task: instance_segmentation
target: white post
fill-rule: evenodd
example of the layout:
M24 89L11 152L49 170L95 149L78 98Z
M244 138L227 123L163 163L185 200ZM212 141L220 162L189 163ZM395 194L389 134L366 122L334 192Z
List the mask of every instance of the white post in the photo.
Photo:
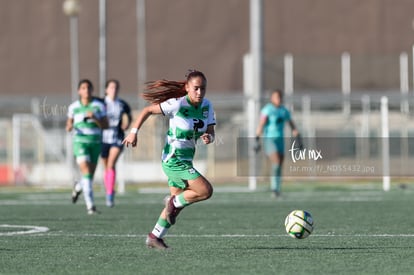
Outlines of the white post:
M362 103L362 110L361 127L359 147L357 154L359 154L359 155L361 159L365 159L369 157L369 143L368 139L370 134L369 132L370 128L369 126L370 112L370 96L368 95L363 95L361 99Z
M412 81L413 83L412 82L413 89L414 91L414 44L412 47Z
M344 98L343 107L343 112L345 115L349 115L351 110L350 106L350 102L351 84L351 67L350 63L351 63L350 55L348 52L344 52L341 56L341 81L342 93Z
M20 171L20 140L21 132L20 134L21 122L20 115L18 114L14 114L12 118L13 137L12 141L13 147L13 152L12 156L13 162L13 168L14 178L15 184L20 184L21 182L20 183L21 178L18 176Z
M70 47L71 55L70 53L71 63L71 97L72 101L76 100L78 96L77 95L77 87L79 80L79 53L78 30L78 16L80 8L79 0L65 0L63 4L63 10L66 15L70 17Z
M408 54L404 52L400 54L400 81L401 101L400 106L401 112L406 113L410 112L409 111L408 98L409 84L409 80L408 73L409 75L408 68Z
M141 90L147 80L146 49L146 0L136 0L137 32L137 71L138 87L139 95L142 91ZM145 103L140 99L138 102L138 108L140 109L144 107Z
M106 0L99 0L99 95L102 99L103 98L105 93L106 71Z
M263 0L250 0L250 46L251 62L250 62L252 69L252 81L251 100L248 101L248 110L250 110L249 117L248 138L249 136L249 165L250 169L249 180L249 190L256 190L256 154L252 149L254 146L254 140L260 103L261 95L263 87L263 72L262 74L263 65Z
M362 110L361 129L361 137L366 138L370 137L369 136L369 126L370 106L370 96L368 95L363 95L361 99L362 103Z
M284 91L287 96L287 99L285 103L286 107L292 111L294 110L293 97L292 99L294 88L294 79L293 62L293 58L292 54L287 53L284 57Z
M284 88L285 94L289 96L293 95L294 85L294 78L293 58L292 54L288 54L290 53L284 55Z
M78 96L77 95L77 87L79 80L79 52L78 31L78 18L77 16L73 16L71 17L70 18L70 29L71 57L71 77L72 101L76 100Z
M252 59L250 54L246 54L243 59L243 76L244 94L247 101L245 105L245 118L247 121L248 143L247 145L248 153L249 176L248 185L249 190L256 190L257 185L256 172L257 174L256 165L256 156L254 152L254 141L252 137L255 133L255 129L256 125L255 120L255 114L256 110L255 105L255 101L253 95L253 83L252 76L253 74Z
M302 118L304 129L304 133L302 133L302 137L304 135L309 137L313 137L313 132L311 126L312 128L311 121L311 97L308 95L306 95L302 97Z
M385 191L389 191L390 189L390 167L389 144L389 136L388 113L388 98L384 96L382 97L381 98L381 114L382 136L381 134L382 142L382 149L383 171L383 190Z

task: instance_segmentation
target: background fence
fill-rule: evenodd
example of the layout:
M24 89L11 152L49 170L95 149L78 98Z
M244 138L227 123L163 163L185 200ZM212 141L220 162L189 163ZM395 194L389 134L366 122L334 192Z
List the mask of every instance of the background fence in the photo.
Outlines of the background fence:
M409 77L412 71L408 66L408 55L402 62L401 55L390 57L352 57L350 81L353 85L350 94L344 94L341 88L341 57L294 57L294 72L292 76L294 84L294 93L285 96L285 105L292 110L293 119L304 137L317 138L352 138L350 139L381 137L380 98L387 95L389 103L389 132L393 140L391 151L395 148L392 160L400 166L408 166L413 155L410 145L414 132L413 114L414 110L413 98L407 90ZM3 131L0 132L0 184L23 184L57 186L70 186L77 175L72 155L68 150L71 138L64 130L67 108L70 102L70 95L66 97L49 97L25 99L9 99L1 102L2 117L0 121ZM210 146L198 145L196 166L204 173L217 182L239 182L243 184L248 181L245 171L248 167L239 164L246 161L239 145L239 137L248 137L247 130L248 114L246 110L247 101L242 92L225 93L209 91L208 97L214 104L218 123L216 129L217 134L215 144ZM133 149L126 148L118 165L118 181L125 183L156 182L165 180L160 164L160 157L167 125L165 118L158 116L149 119L140 133L138 147ZM265 68L265 87L280 87L279 83L284 83L284 57L266 57ZM258 176L266 180L266 163L264 155L258 155ZM138 106L136 96L122 95L134 109ZM371 152L381 152L379 142L371 142L370 148ZM102 168L99 164L96 176L97 181L102 181ZM261 104L265 104L268 99L268 91L262 95ZM289 165L285 165L285 175L291 178L296 177L288 172ZM357 157L357 150L348 156L350 162ZM409 173L397 173L397 177L408 177ZM405 149L399 145L403 139L408 145ZM370 156L380 162L380 153ZM134 110L134 118L139 111ZM369 86L376 89L363 89Z
M67 149L71 140L70 135L64 132L65 114L48 116L32 114L14 114L11 119L4 119L0 122L3 130L0 134L1 180L3 184L36 184L54 186L70 185L73 179L77 176L74 168L72 154ZM339 95L329 95L315 94L313 95L286 97L286 103L292 110L293 118L303 137L308 138L312 137L338 139L345 138L357 140L363 138L381 137L380 96L354 95L349 98L352 113L344 113L342 109L344 98ZM239 137L247 137L246 126L245 99L240 96L211 96L217 115L216 141L214 145L207 146L200 144L197 148L196 166L210 177L217 181L247 182L247 175L238 164L245 156L238 145ZM163 116L151 117L140 132L138 148L125 148L123 156L118 164L119 180L128 183L165 181L159 162L164 140L164 134L167 129L167 122ZM410 110L414 109L414 101L399 97L389 97L389 118L390 136L394 138L391 148L399 148L392 150L394 158L400 163L409 164L414 152L400 149L399 145L404 140L410 140L414 135L414 123L412 119L412 112L406 113L400 111L401 102L407 102ZM370 142L370 149L372 158L380 161L381 144ZM349 151L347 155L351 162L358 157L358 151ZM259 167L265 167L265 157L259 154ZM258 176L266 176L266 169L260 168ZM98 167L97 180L101 180L101 167ZM286 129L288 136L290 131Z

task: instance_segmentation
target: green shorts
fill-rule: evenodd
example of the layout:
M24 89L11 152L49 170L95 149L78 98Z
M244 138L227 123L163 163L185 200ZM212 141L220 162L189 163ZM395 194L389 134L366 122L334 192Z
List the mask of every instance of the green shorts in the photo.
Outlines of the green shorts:
M162 167L164 172L168 178L168 185L171 187L176 187L184 190L187 186L187 181L195 179L201 176L201 175L193 166L192 162L188 161L183 161L175 159L170 159L166 162L162 162Z
M75 156L78 163L84 161L96 164L98 161L100 155L101 149L101 143L90 143L78 142L74 142L73 145L73 152Z

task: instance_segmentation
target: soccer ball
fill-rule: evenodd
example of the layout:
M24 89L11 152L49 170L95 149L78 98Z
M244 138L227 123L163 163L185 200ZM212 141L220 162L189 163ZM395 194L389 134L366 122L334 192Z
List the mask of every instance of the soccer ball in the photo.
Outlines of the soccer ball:
M289 235L290 236L297 239L303 239L307 237L312 233L314 224L313 219L310 213L306 211L302 210L294 210L288 214L285 220L285 227L286 231Z

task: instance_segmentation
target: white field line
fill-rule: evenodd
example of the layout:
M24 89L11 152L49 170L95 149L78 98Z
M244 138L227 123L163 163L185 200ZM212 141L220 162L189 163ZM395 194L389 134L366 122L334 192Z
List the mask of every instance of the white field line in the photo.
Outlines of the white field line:
M199 235L185 234L170 234L166 236L169 238L260 238L291 237L286 234L203 234ZM82 237L86 238L90 237L117 238L143 238L147 236L147 234L107 234L85 233L76 234L72 233L56 232L49 232L47 233L40 233L32 236L43 236L66 237ZM342 234L312 234L309 238L322 237L343 237L345 238L350 237L373 238L414 238L414 234L356 234L352 235Z
M0 224L0 228L7 228L11 230L9 231L0 231L0 236L7 236L22 235L27 234L44 233L49 231L49 228L40 226L24 225L16 225ZM23 230L19 230L17 231L12 229L25 229Z
M85 233L78 234L61 232L50 232L48 227L28 225L18 225L0 224L0 228L7 228L11 230L0 232L0 236L10 236L28 234L35 234L35 236L44 236L67 237L101 237L108 238L106 237L119 238L137 238L146 237L146 234L107 234ZM260 238L267 237L265 238L282 237L290 237L286 234L204 234L200 235L182 234L177 235L171 234L167 237L178 238ZM374 238L402 238L400 237L409 238L414 237L414 234L355 234L351 235L343 234L334 234L312 234L311 238L318 237L351 237ZM14 229L25 229L23 230L16 230Z
M10 206L41 205L59 206L63 206L72 204L69 199L63 200L44 199L42 200L0 200L0 206ZM322 197L318 197L318 202L340 202L344 203L353 202L367 202L380 201L384 200L380 197L371 197L358 195L350 197L350 196L331 197L327 196ZM306 196L291 196L282 198L277 202L282 203L302 201L307 201L314 200L316 197ZM135 199L127 198L129 199L122 201L121 199L120 203L131 203L135 205L148 204L160 204L160 200L140 200L139 198ZM217 199L208 201L208 203L229 204L233 204L232 200ZM248 201L249 197L246 197L246 201ZM80 202L81 204L84 202Z

